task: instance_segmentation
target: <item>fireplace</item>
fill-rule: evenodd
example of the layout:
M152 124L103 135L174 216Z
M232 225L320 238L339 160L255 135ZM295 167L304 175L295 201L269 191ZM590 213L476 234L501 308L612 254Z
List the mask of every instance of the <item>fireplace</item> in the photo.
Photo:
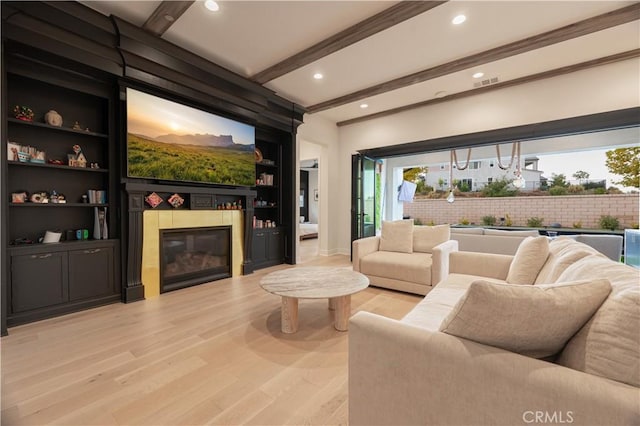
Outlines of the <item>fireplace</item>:
M233 276L230 268L232 264L231 226L218 226L214 227L183 228L173 229L160 229L160 291L161 293Z

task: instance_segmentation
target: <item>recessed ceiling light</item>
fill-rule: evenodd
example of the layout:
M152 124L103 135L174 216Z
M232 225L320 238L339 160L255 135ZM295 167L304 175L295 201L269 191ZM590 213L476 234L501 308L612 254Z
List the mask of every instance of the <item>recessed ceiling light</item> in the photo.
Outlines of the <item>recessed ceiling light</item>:
M219 10L219 6L216 1L212 0L206 0L204 4L207 9L214 12Z
M482 72L477 72L473 74L473 78L480 78L484 76L484 73Z
M360 103L360 108L364 109L368 108L368 104L364 103L362 103L361 105Z
M435 99L436 98L440 98L444 97L447 93L446 91L439 91L434 94Z
M168 21L169 22L173 22L175 19L172 15L166 14L164 15L164 19Z
M453 18L452 23L455 25L457 25L461 24L466 21L466 16L461 14L462 15L457 15L457 16Z
M313 76L314 79L318 80L323 79L323 74L319 73L315 73Z

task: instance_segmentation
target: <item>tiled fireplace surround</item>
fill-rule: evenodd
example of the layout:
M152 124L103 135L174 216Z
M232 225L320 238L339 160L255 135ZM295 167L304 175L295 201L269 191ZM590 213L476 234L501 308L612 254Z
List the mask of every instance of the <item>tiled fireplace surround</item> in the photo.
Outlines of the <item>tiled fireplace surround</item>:
M251 271L251 248L249 243L251 235L250 219L253 215L253 201L256 192L248 189L233 190L168 186L128 183L125 187L127 198L127 220L123 232L128 242L127 252L124 267L126 274L124 293L125 303L160 295L160 230L171 229L219 226L231 226L232 263L231 272L234 277ZM179 193L188 200L184 207L177 209L149 209L143 198L151 192L164 193ZM215 210L216 200L224 197L240 198L248 210Z

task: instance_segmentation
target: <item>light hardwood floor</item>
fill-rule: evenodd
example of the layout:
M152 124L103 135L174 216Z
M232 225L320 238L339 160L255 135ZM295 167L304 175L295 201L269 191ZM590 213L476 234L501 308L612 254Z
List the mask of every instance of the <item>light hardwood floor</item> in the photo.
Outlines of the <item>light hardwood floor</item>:
M184 289L136 303L111 305L9 329L9 336L2 338L2 425L39 424L90 425L98 424L141 425L257 424L264 425L304 424L331 425L348 423L347 356L348 332L335 331L326 300L300 300L299 332L288 336L280 332L280 297L268 294L257 283L265 273L291 266L283 265L258 271L254 274ZM399 319L419 301L421 297L373 288L352 296L352 312L366 310ZM304 265L350 266L348 256L305 258Z

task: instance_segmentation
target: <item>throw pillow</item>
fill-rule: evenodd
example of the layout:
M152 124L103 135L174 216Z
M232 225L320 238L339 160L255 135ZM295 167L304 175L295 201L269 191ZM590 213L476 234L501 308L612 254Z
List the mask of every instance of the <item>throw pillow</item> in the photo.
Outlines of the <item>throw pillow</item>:
M610 282L604 278L597 280L527 286L487 282L482 280L472 282L469 288L440 326L440 331L463 338L536 358L542 358L554 355L561 351L568 340L590 319L611 292Z
M546 261L549 254L549 245L547 236L542 236L538 237L528 237L524 239L518 247L513 260L510 266L508 274L506 279L507 283L516 284L533 284L542 267Z
M413 251L418 252L431 253L433 248L434 247L450 239L450 227L448 223L443 225L431 226L414 226L413 235Z
M413 253L413 219L407 219L409 220L387 221L383 221L379 249L381 251L386 251L408 253Z

